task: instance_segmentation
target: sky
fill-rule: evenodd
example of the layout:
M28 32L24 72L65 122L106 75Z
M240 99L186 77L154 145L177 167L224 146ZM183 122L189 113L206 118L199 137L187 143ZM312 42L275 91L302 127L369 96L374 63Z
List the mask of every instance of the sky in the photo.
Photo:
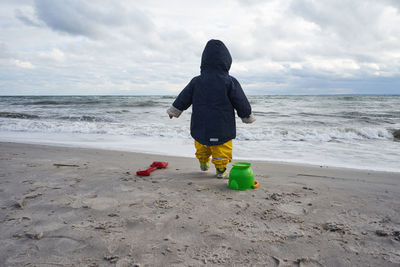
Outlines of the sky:
M167 0L1 0L0 5L0 95L177 95L193 77L199 75L201 55L207 41L211 39L218 39L224 42L230 51L233 61L230 74L239 80L246 94L286 95L301 94L400 94L400 6L400 1L395 0L218 0L187 1Z

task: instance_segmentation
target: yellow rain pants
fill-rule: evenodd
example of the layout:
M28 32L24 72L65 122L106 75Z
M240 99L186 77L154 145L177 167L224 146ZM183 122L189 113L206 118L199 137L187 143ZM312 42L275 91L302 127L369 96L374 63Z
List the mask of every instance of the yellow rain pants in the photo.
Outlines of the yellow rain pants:
M203 145L198 142L195 139L196 156L200 162L208 162L211 155L212 157L212 162L215 166L215 168L226 168L227 164L232 161L232 140L220 145L209 146Z

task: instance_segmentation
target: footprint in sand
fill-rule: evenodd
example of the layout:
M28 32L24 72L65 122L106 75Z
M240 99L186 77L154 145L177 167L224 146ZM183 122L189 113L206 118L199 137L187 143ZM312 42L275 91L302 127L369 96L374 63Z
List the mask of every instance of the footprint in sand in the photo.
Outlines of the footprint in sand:
M278 206L277 205L277 210L278 209L286 213L288 213L296 215L303 215L305 214L305 210L302 206L290 204L282 204Z
M100 197L96 197L98 198L84 199L82 202L82 204L87 206L90 208L98 210L105 210L113 208L118 206L118 201L112 198Z

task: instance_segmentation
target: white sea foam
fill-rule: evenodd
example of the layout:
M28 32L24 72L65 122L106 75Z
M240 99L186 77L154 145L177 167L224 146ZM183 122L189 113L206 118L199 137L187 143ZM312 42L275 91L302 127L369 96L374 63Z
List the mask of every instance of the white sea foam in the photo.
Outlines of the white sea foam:
M120 135L135 136L139 137L143 136L181 138L190 138L189 125L184 125L180 122L171 121L157 122L130 121L124 122L115 122L76 120L57 120L9 119L0 118L0 131L19 132L60 133L95 134ZM293 127L277 128L272 126L268 128L257 127L257 125L246 126L240 125L237 130L237 140L260 141L291 141L332 142L330 141L354 142L362 140L384 140L393 141L393 135L391 130L383 127L362 127L358 128L334 127L321 127L317 128L303 127Z

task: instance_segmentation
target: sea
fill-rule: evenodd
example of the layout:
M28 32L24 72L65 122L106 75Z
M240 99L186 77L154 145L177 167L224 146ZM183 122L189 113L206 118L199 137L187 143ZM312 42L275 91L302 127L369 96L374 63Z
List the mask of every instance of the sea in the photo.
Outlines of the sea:
M324 96L287 96L253 95L248 97L257 120L252 124L245 124L237 117L237 136L233 143L233 161L258 160L264 161L309 164L324 167L339 167L383 171L400 172L400 141L395 139L393 132L400 129L400 95L346 95ZM161 161L163 155L170 155L194 158L195 151L190 131L191 108L185 111L180 118L169 119L166 110L173 102L176 96L0 96L0 142L12 142L101 149L158 154Z

